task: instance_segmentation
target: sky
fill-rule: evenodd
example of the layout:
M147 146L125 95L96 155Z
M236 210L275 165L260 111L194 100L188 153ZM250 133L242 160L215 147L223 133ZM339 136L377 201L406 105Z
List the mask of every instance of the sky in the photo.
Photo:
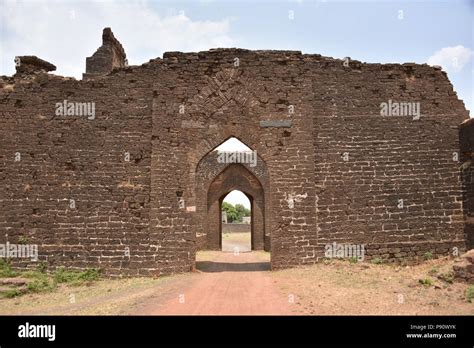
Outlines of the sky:
M135 0L67 0L57 1L35 0L0 0L0 75L12 75L14 71L14 56L35 55L56 65L56 74L80 79L85 69L85 58L92 55L101 44L101 35L103 27L110 27L125 49L129 65L140 65L169 51L194 52L220 47L236 47L250 49L300 50L304 53L314 53L336 58L350 57L363 62L382 63L398 63L411 62L441 65L468 109L472 110L474 103L474 62L473 28L474 0L414 1L391 1L255 0L223 1L211 0L177 1Z
M131 65L139 65L162 55L167 51L197 51L220 47L237 47L251 49L288 49L338 58L348 57L365 62L398 63L411 62L441 65L447 73L459 96L471 111L473 104L473 81L474 67L473 22L474 0L416 1L394 1L252 0L227 1L207 0L180 1L134 0L123 1L111 0L67 0L57 1L35 0L0 0L0 75L12 75L14 71L14 57L21 55L36 55L56 65L58 74L80 78L85 69L85 58L92 55L101 44L101 32L104 27L110 27L124 47Z

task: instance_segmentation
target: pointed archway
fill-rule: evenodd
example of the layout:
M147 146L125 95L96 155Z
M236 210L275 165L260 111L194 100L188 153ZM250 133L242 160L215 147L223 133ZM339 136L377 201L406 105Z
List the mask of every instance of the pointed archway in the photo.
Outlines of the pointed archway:
M221 215L221 237L222 251L238 253L241 252L247 252L252 250L251 230L252 222L252 198L237 189L227 194L222 200L220 209Z
M264 190L262 185L256 176L250 172L247 168L240 164L231 164L216 177L209 186L207 197L207 249L218 250L222 250L222 222L220 212L223 199L232 191L238 190L244 193L250 199L252 212L251 221L251 250L263 250L265 245L265 205Z
M205 155L198 163L195 174L196 206L196 246L197 250L209 249L214 250L221 250L222 245L221 234L221 223L220 209L222 201L229 192L236 190L243 192L250 200L252 213L251 222L252 250L262 250L270 251L270 228L269 185L270 179L265 161L254 151L239 139L231 136ZM232 150L224 146L230 141L241 144L240 151L253 151L253 156L250 161L222 161L219 155L223 151L228 152Z

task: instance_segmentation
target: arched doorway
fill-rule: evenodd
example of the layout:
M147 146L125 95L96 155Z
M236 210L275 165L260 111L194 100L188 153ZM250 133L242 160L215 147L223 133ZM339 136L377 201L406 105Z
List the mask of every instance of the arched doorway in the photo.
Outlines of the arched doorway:
M212 182L209 186L207 197L207 249L216 250L222 250L222 228L221 209L224 198L232 191L237 190L242 191L249 199L251 206L251 250L263 250L265 245L265 206L264 189L257 177L241 164L231 164L222 171Z
M236 253L243 252L247 252L252 250L253 243L252 238L252 206L253 198L238 190L234 190L225 195L221 200L220 210L221 216L221 250L225 252L232 252Z
M221 221L220 213L222 201L228 193L234 190L239 190L248 198L251 204L251 249L270 251L270 224L271 209L269 205L270 199L270 190L269 186L270 180L266 164L260 155L234 137L229 138L202 157L197 166L194 174L196 195L196 212L194 221L196 228L196 250L222 250ZM237 151L253 151L252 161L244 163L235 163L219 160L219 154L223 151L228 152L236 149L235 144L244 146Z

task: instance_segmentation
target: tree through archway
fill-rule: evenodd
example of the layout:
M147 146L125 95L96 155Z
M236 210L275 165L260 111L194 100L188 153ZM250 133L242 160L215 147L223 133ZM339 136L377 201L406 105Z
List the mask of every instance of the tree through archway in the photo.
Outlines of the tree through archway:
M230 252L246 252L252 250L252 240L251 235L252 225L252 220L251 216L252 212L251 201L248 196L239 190L234 190L227 194L221 202L221 229L222 251Z

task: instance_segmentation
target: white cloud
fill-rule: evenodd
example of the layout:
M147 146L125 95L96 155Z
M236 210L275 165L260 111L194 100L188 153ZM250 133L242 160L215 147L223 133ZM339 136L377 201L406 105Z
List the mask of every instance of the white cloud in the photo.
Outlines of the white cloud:
M130 65L141 64L149 60L160 56L167 51L196 51L219 47L228 47L234 45L234 41L229 34L231 19L226 18L216 21L195 21L177 9L171 9L166 14L157 12L153 9L151 0L120 1L116 0L60 1L38 0L34 1L0 0L0 52L2 56L0 60L0 75L14 73L14 57L18 55L35 55L56 65L58 69L55 73L80 78L85 69L85 58L92 55L101 44L102 28L111 27L115 35L124 47Z
M433 54L428 60L428 65L438 65L442 66L445 70L455 72L460 72L466 64L468 64L471 59L474 55L474 51L461 45L451 47L445 47L438 51Z

